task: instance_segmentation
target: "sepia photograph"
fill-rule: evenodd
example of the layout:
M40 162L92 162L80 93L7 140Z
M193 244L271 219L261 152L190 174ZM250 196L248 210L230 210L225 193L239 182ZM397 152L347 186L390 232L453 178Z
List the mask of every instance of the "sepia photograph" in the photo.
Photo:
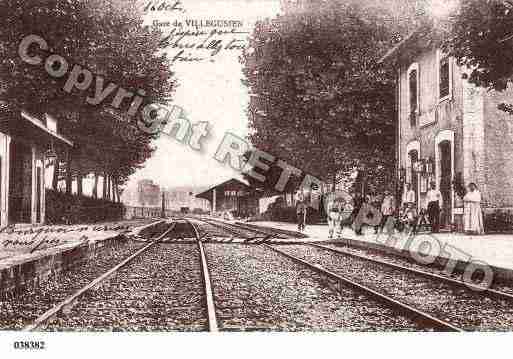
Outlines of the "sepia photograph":
M439 355L434 347L453 347L453 355L495 356L472 348L505 345L513 329L513 1L487 0L0 0L0 355L5 358L29 352L54 358L69 356L70 352L127 356L174 348L173 356L221 355L228 357L363 355L382 356L400 347L407 356Z

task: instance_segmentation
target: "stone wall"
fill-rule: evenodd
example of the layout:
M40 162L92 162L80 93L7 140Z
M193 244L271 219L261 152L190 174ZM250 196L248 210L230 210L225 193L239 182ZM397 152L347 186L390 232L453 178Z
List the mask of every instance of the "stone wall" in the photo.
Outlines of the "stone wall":
M77 245L69 245L57 248L53 248L27 255L12 258L0 261L0 298L4 298L8 296L14 295L30 288L36 287L50 277L59 273L67 271L88 261L93 259L98 252L111 248L126 245L127 239L122 236L118 236L99 241Z

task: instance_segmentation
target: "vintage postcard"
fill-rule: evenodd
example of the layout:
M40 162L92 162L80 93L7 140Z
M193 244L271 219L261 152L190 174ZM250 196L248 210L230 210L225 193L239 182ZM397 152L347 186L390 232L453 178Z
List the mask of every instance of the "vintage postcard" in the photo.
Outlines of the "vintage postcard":
M279 333L299 355L318 356L318 352L301 352L300 333L306 341L328 332L335 348L343 341L367 345L386 337L374 335L359 343L355 332L387 334L391 341L379 344L393 351L396 341L417 341L466 337L464 332L512 332L513 321L513 2L498 0L0 0L0 354L47 353L59 349L86 352L108 338L129 351L167 343L203 348L204 355L238 337L239 349L271 350L265 343Z

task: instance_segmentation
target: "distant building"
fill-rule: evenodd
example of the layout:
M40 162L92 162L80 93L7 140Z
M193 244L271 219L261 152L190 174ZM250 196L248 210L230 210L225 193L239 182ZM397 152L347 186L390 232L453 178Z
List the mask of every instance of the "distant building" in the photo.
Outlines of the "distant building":
M257 195L251 187L236 179L230 179L207 190L195 196L207 200L210 204L210 210L213 215L230 212L236 217L247 217L257 215L259 208L259 203Z
M165 204L166 210L176 211L180 211L182 208L187 207L192 211L195 209L200 209L206 212L210 210L210 206L208 201L204 199L195 197L195 193L202 191L202 189L190 186L186 187L176 187L164 190Z
M413 33L392 49L381 61L394 63L397 70L397 104L398 108L397 157L399 177L413 186L419 208L426 208L425 198L429 183L433 180L443 196L443 222L447 227L455 223L460 223L463 210L462 201L455 193L452 183L455 179L466 185L470 182L475 182L482 194L485 211L495 208L513 208L513 139L513 126L510 116L497 108L498 103L511 101L513 92L511 88L503 92L488 91L476 87L463 78L466 70L458 65L454 59L444 54L440 48L440 40L432 26L425 26Z
M137 189L136 193L137 203L138 206L147 207L154 207L161 206L161 191L159 185L154 184L152 180L145 179L137 182Z

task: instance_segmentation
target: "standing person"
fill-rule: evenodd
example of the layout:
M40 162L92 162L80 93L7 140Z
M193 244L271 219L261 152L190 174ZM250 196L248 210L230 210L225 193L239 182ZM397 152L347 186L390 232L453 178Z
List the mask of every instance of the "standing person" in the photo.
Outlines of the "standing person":
M404 214L405 227L406 233L408 233L414 235L417 233L417 224L418 218L416 209L414 203L410 202L408 202L405 209Z
M402 206L407 205L405 206L410 207L409 204L415 204L415 193L411 187L411 184L407 182L405 190L403 194L402 201Z
M334 231L339 228L341 220L342 204L342 202L338 201L337 201L333 198L332 198L327 205L328 220L329 230L329 238L331 239L333 236Z
M432 233L438 233L440 228L440 211L442 207L443 203L443 199L442 195L440 191L436 189L436 185L435 182L431 182L429 190L426 195L427 211L428 217L431 227Z
M358 216L362 207L364 203L364 197L357 193L354 196L353 201L354 205L353 206L353 210L351 214L351 218L353 223L353 228L355 232L355 234L360 235L362 235L362 230L360 221L358 221Z
M298 230L299 232L303 232L305 228L306 217L306 213L307 209L304 200L299 200L296 206L296 214L298 225Z
M382 203L383 199L382 196L377 194L377 192L373 191L371 197L369 204L376 209L381 212L380 210ZM382 216L380 222L376 225L374 226L375 234L377 234L381 224Z
M381 205L382 220L380 224L380 231L383 232L383 228L387 223L388 219L393 216L396 210L395 198L391 193L389 190L386 190L384 194L385 194L383 201Z
M469 190L463 199L464 203L464 229L467 234L483 234L484 232L483 217L480 202L481 204L481 195L477 188L477 186L475 183L471 183L467 186Z

